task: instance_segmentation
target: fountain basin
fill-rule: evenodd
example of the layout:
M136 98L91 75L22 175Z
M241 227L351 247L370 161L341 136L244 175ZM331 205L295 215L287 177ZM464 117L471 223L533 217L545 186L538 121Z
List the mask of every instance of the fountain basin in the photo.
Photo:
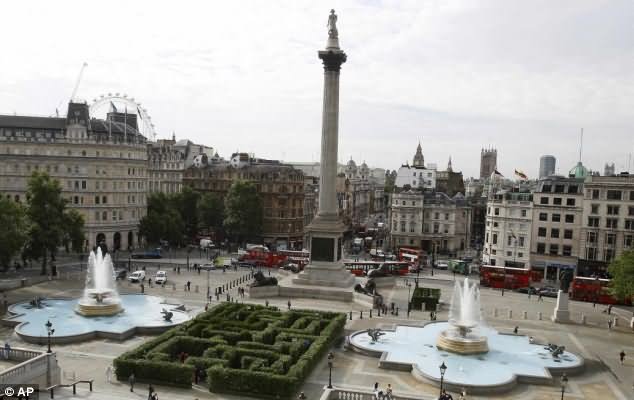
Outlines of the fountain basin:
M438 348L444 350L460 354L478 354L485 353L489 351L487 339L485 336L479 336L471 334L467 334L466 336L462 336L458 331L454 331L450 330L442 331L438 336L436 344Z

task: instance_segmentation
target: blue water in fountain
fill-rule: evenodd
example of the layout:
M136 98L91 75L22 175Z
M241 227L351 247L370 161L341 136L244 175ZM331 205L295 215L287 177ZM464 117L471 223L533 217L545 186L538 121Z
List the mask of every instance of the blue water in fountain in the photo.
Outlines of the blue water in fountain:
M31 336L47 337L47 331L45 325L48 320L52 321L55 331L54 336L69 336L98 331L120 333L135 327L168 327L180 324L190 319L188 314L173 310L174 305L164 303L158 296L134 295L119 295L124 311L114 316L88 317L81 316L75 312L77 305L78 299L44 299L41 303L41 308L34 307L27 302L14 305L9 308L11 312L18 315L9 319L24 322L16 327L16 332ZM174 312L171 322L165 321L161 313L163 309Z

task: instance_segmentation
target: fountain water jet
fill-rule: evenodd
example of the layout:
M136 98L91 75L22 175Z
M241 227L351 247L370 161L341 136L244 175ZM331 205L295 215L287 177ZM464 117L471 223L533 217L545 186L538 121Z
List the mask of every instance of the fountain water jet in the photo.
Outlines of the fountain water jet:
M465 278L462 286L456 280L450 308L449 317L449 324L453 327L440 333L437 340L437 348L460 354L474 354L485 353L489 351L486 336L479 336L472 330L480 325L480 300L479 289L476 283L470 284L468 278Z
M88 261L88 270L85 288L84 295L78 302L76 312L85 316L98 316L113 315L123 311L115 282L112 261L109 255L102 252L99 246L95 251L91 252Z

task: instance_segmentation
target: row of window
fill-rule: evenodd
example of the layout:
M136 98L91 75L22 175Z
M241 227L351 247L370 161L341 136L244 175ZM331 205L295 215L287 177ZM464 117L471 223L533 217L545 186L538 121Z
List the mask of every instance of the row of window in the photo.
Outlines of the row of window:
M557 184L553 186L551 185L544 184L541 191L545 193L553 192L556 193L564 193L565 191L566 185L561 184ZM577 185L568 185L568 188L567 193L579 193L579 186Z
M57 156L80 157L90 157L94 153L83 150L78 150L74 151L70 149L65 152L61 150L51 149L46 146L39 146L35 149L27 148L6 148L6 154L25 155ZM94 156L96 157L113 158L124 159L124 152L109 152L95 151ZM147 154L142 152L136 153L127 152L127 159L144 159Z
M518 245L516 246L522 248L525 246L526 238L525 236L508 235L507 240L507 246L513 246ZM497 245L498 243L498 233L492 233L491 240L492 238L491 244L493 245ZM489 241L489 234L487 231L485 242L488 243Z
M88 190L87 180L77 180L73 181L67 180L67 190ZM145 187L144 181L127 181L127 190L143 190ZM94 190L108 190L109 181L94 181ZM125 188L124 183L125 182L111 181L112 190L121 190Z
M528 215L528 210L526 209L521 209L520 212L520 216L523 217L527 217ZM493 208L493 215L498 216L500 215L500 210L498 207L494 207L496 208ZM487 215L491 215L491 211L492 207L488 207L487 213L489 214ZM512 216L516 211L516 209L515 208L510 210Z
M544 196L543 195L540 199L540 204L543 205L549 205L550 203L550 197ZM563 205L563 198L559 197L555 197L554 196L552 205ZM566 206L575 206L576 202L576 198L566 198Z
M572 246L566 245L561 246L561 253L559 252L560 248L559 244L550 244L548 252L549 255L553 255L572 256ZM537 244L537 248L536 252L539 254L546 254L546 244L538 242Z
M566 239L573 239L573 230L568 229L564 229L566 230L563 230L563 238ZM550 237L553 238L560 238L560 229L558 228L551 228ZM539 227L538 230L538 237L547 237L547 228L545 227Z
M566 214L565 217L565 223L574 223L576 217L572 214ZM557 213L553 213L552 215L551 213L551 221L554 222L561 222L561 214ZM539 213L539 221L548 221L548 213Z
M621 190L606 190L604 191L600 189L588 189L586 193L588 198L595 199L620 200L627 200L629 196L629 201L634 201L634 190L628 192ZM605 196L601 195L605 194Z
M124 221L124 215L123 211L119 210L113 210L111 211L95 211L94 216L94 220L98 222L117 221ZM132 219L136 219L136 214L137 216L136 210L132 210L130 215Z
M612 229L619 229L619 218L605 218L605 228ZM600 217L588 217L587 226L589 227L600 228ZM626 230L634 230L634 219L625 219L623 228Z
M620 212L621 208L619 205L615 205L609 204L607 207L606 212L607 210L607 215L620 215ZM600 204L591 204L591 214L599 214L600 212ZM627 209L627 215L632 216L634 216L634 206L628 206Z

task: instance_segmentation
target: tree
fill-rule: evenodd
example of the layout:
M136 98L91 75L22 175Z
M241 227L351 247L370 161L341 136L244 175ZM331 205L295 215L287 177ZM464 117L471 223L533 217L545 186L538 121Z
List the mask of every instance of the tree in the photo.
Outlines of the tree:
M198 217L200 222L200 226L206 229L211 230L218 231L222 229L224 216L224 202L221 196L215 193L205 193L199 198L198 205Z
M622 253L620 257L612 261L608 268L608 270L612 278L610 282L610 292L621 301L632 298L634 294L634 250L629 250Z
M385 192L390 193L394 191L395 184L397 175L397 171L396 170L390 171L391 170L386 170L385 179L385 189L384 187Z
M0 199L0 265L5 272L9 268L11 259L22 250L26 242L28 225L26 215L26 211L22 205L2 196Z
M148 210L147 215L142 218L139 223L139 232L146 240L149 244L159 244L161 240L166 240L171 244L180 244L183 240L184 224L180 212L175 208L178 203L178 198L166 196L164 193L154 193L148 197Z
M180 215L184 224L184 233L190 238L195 237L198 233L198 226L199 222L198 215L198 208L197 208L200 196L199 192L193 190L186 185L181 192L172 197L172 203Z
M77 210L71 209L64 212L64 235L62 239L62 242L67 252L70 250L76 253L81 253L83 250L85 241L84 224L84 218Z
M66 201L61 194L62 190L58 180L52 179L47 173L34 172L29 180L27 196L28 202L27 214L31 223L28 235L29 239L28 254L29 258L37 259L42 258L42 267L41 274L46 276L48 255L54 256L57 249L61 244L66 234L66 224L69 220L65 215Z
M256 186L251 183L242 181L235 181L230 188L225 200L225 211L224 226L226 231L236 239L241 244L244 239L258 237L262 233L263 220L262 201L257 191Z

